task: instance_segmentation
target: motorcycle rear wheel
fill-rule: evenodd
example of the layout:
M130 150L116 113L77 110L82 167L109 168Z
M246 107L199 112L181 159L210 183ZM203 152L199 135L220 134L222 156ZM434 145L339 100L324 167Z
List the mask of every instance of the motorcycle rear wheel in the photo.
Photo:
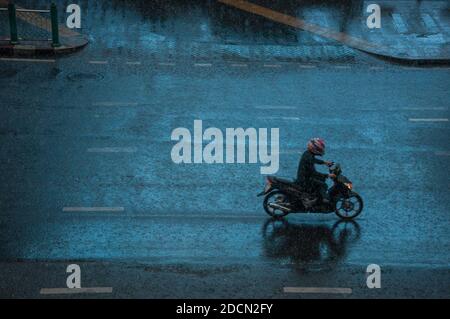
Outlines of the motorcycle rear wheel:
M360 195L352 191L347 198L342 197L338 199L336 203L336 207L335 211L336 215L345 220L350 220L356 218L362 211L364 206L363 201Z
M264 199L263 206L265 210L268 215L274 218L281 218L289 214L289 213L290 212L279 209L274 208L269 206L270 203L285 204L289 202L288 197L284 192L277 190L278 191L273 191L266 195Z

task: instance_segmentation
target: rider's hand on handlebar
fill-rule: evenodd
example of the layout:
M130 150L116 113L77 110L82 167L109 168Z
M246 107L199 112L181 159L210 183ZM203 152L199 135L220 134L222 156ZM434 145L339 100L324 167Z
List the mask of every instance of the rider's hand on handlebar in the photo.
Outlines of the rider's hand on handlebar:
M336 177L336 175L334 174L329 174L328 177L332 179L335 179Z
M328 167L332 167L330 166L334 165L334 162L330 161L325 161L325 163Z

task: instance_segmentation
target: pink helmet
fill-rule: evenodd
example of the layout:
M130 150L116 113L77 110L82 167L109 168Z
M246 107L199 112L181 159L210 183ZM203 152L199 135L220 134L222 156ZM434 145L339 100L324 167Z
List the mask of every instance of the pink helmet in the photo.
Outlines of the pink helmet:
M320 138L314 138L309 141L307 146L309 151L316 155L320 155L321 156L325 154L325 141Z

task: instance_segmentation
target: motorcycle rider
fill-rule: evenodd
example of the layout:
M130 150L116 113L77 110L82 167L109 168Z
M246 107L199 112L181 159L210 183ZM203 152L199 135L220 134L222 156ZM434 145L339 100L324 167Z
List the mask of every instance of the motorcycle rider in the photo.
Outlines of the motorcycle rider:
M297 173L297 183L309 192L317 192L324 203L329 203L330 201L328 193L328 187L325 181L328 178L335 178L336 174L324 174L316 171L314 164L332 166L332 162L319 159L315 156L323 156L325 153L325 141L319 138L312 138L307 145L307 149L303 154L300 160Z

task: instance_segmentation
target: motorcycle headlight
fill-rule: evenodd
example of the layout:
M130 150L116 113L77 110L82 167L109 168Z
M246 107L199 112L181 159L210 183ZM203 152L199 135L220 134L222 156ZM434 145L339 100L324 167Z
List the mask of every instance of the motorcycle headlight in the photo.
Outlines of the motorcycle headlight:
M352 190L352 186L353 188L352 183L345 183L345 186L350 190Z

